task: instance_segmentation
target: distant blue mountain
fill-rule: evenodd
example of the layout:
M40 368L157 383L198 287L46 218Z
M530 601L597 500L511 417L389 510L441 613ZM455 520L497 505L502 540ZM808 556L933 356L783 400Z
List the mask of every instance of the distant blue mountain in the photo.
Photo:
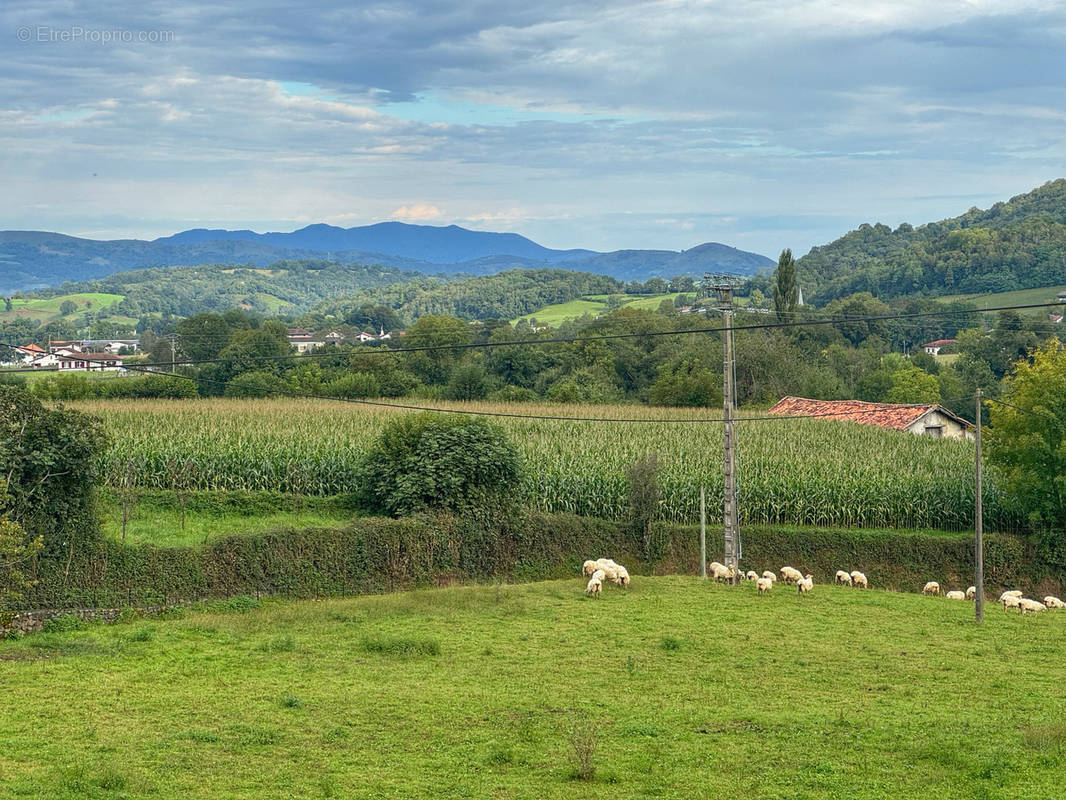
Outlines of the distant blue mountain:
M531 259L541 263L558 263L596 255L592 250L555 250L544 247L518 234L475 231L453 225L445 227L414 225L398 222L384 222L376 224L346 229L325 224L314 224L289 233L274 232L261 234L246 230L236 231L196 229L157 239L155 243L180 244L214 241L241 241L265 244L282 248L330 252L357 250L420 260L435 264L453 264L485 257L503 255Z
M158 267L229 263L265 266L281 259L315 259L390 267L419 273L485 275L509 269L532 269L552 265L602 274L628 281L682 275L701 277L704 272L732 272L748 276L775 264L769 258L716 243L706 243L685 251L627 250L604 253L584 249L550 250L518 234L474 231L455 226L439 227L388 222L346 229L323 224L311 225L290 233L195 229L151 241L135 240L99 241L40 231L0 231L0 296L59 284L101 278L122 271Z

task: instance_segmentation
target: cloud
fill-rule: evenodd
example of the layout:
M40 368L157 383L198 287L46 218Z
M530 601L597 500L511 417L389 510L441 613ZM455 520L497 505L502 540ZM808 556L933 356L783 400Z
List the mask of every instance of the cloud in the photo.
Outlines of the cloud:
M415 204L408 206L402 206L392 211L388 216L393 219L410 222L422 222L439 219L442 215L441 211L437 206L426 204Z

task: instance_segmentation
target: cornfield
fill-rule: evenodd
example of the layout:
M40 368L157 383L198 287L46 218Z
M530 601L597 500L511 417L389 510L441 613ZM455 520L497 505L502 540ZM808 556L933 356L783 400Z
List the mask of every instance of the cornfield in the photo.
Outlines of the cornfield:
M270 490L312 495L333 495L355 490L355 465L382 424L400 411L377 407L303 400L217 400L86 401L74 405L103 418L114 443L104 458L105 480L116 485L130 472L146 488L171 488L177 464L191 467L181 479L199 490ZM738 427L739 506L742 522L751 523L962 530L973 526L973 443L926 438L849 423L815 419L741 422ZM513 404L466 404L467 409L587 417L638 417L654 421L632 424L503 418L498 420L524 454L527 468L523 494L530 506L618 520L626 515L626 466L649 452L658 453L661 470L663 520L691 522L698 518L699 485L707 486L710 516L715 518L722 486L722 440L721 425L670 421L718 416L716 411L607 406L525 406ZM1019 523L1008 513L994 487L985 487L986 525L1011 530Z

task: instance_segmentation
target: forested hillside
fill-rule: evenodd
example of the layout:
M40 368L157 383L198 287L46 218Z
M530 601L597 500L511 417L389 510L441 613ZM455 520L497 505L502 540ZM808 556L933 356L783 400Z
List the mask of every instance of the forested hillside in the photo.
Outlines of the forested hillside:
M857 292L868 291L883 299L909 295L937 296L966 293L1000 292L1066 283L1066 180L1059 179L985 210L973 208L960 216L915 227L905 223L894 230L883 224L865 224L829 244L814 248L797 262L798 278L808 302L821 303Z

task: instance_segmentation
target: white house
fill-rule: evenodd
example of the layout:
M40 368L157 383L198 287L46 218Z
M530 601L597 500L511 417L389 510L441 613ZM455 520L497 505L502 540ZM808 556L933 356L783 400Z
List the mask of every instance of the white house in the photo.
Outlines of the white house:
M958 340L954 339L940 339L924 344L923 347L924 351L929 354L935 356L939 354L941 349L950 345L957 344Z
M58 367L59 371L81 370L86 371L121 371L123 356L107 353L79 353L71 356L54 355L58 360Z

